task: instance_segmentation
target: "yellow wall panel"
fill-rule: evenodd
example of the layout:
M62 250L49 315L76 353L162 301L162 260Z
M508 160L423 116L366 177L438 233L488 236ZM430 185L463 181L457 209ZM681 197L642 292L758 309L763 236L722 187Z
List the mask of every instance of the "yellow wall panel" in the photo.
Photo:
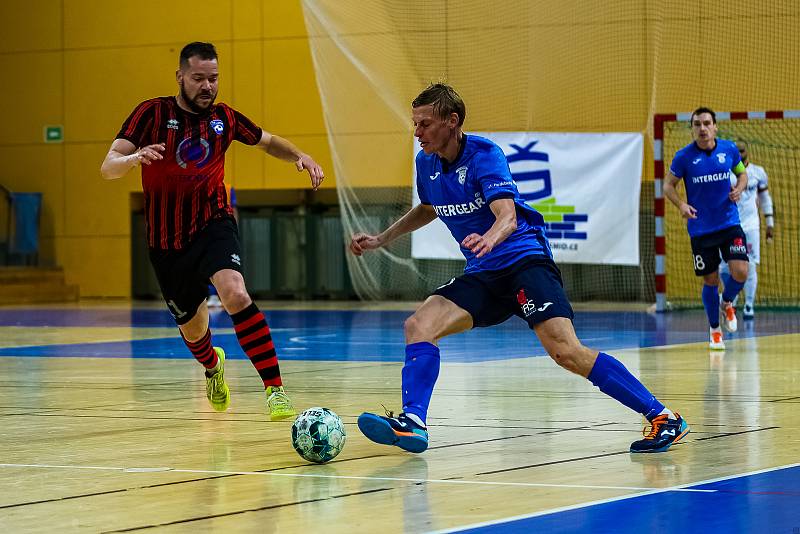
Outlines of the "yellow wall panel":
M649 97L646 59L642 51L644 44L641 29L627 22L585 26L579 31L571 32L568 39L563 38L563 28L556 26L537 26L532 33L532 76L530 81L532 124L534 130L577 131L641 131L647 126Z
M263 49L260 41L248 41L246 42L234 42L231 46L231 56L225 63L220 66L221 72L230 82L229 98L225 101L257 124L262 125L264 120L264 81L262 53Z
M264 86L266 107L264 128L272 133L286 136L294 133L325 134L324 121L308 41L299 39L265 40L263 51Z
M800 48L800 34L797 30L798 17L778 16L770 18L769 27L762 32L749 31L746 24L741 32L719 32L714 47L726 50L726 57L735 58L735 61L715 59L712 55L703 55L703 79L710 82L705 84L704 99L720 110L753 110L774 109L782 104L781 92L789 90L797 93L800 89L800 74L797 67L799 58L796 53ZM730 22L732 26L737 25L744 19L732 18Z
M263 3L262 13L263 21L263 38L267 39L291 37L298 37L303 38L307 35L302 11L301 0L265 0Z
M61 90L62 84L62 61L60 52L40 52L36 53L0 54L0 71L2 75L0 86L0 101L4 102L2 117L3 126L0 130L0 144L37 143L44 142L44 125L63 125L64 119Z
M180 48L158 46L152 47L70 51L65 55L65 91L67 106L65 114L69 132L69 140L75 142L95 142L106 140L110 144L123 122L140 102L154 97L176 95L178 88L175 76ZM219 99L224 100L231 91L231 77L225 73L221 64ZM230 56L230 44L222 43L217 49L221 61ZM107 65L118 65L119 68L110 69ZM143 58L147 58L142 67Z
M231 0L175 0L167 2L156 0L143 0L135 2L116 2L112 4L99 0L69 0L64 15L64 32L65 46L70 49L79 48L137 47L171 43L179 45L178 52L183 44L193 41L229 40L231 36ZM139 68L148 69L147 55L142 55L137 64Z
M260 149L235 142L228 151L226 158L226 176L225 180L227 184L237 188L246 189L255 189L262 188L264 183L265 160L269 158L265 152Z
M261 188L289 189L298 188L311 188L310 178L306 170L301 173L297 171L295 165L272 157L266 157L265 164L265 178ZM312 156L318 164L322 167L326 177L321 188L331 188L335 187L333 168L326 135L311 135L289 138L292 142L302 150Z
M130 191L140 189L139 170L132 170L124 177L114 180L106 180L101 177L99 169L108 149L108 145L104 143L72 144L66 146L66 186L64 195L65 207L65 236L128 236L130 232L130 218L129 199Z
M260 40L262 35L263 15L263 9L267 9L262 0L236 0L231 2L232 34L233 40Z
M153 97L177 94L174 72L178 66L177 54L167 46L153 47L68 51L65 56L65 69L66 121L69 126L69 140L75 142L93 142L106 141L110 144L123 122L140 102Z
M64 145L58 144L44 145L0 146L0 159L3 163L3 170L0 176L0 183L11 190L19 192L42 192L41 236L52 236L62 234L64 226ZM5 225L4 220L0 224Z
M0 51L7 52L60 49L62 45L62 30L61 7L63 0L38 0L25 2L19 1L8 1L0 2Z
M131 264L130 241L129 237L81 237L63 237L57 240L56 248L61 266L63 266L67 283L79 285L81 297L130 297Z
M326 22L357 21L359 30L342 35L338 45L320 33L322 73L348 81L330 89L333 102L349 100L353 108L335 110L348 116L341 133L353 142L341 143L340 158L355 161L348 186L410 186L412 177L410 101L428 82L444 78L461 90L468 107L467 129L491 130L501 123L521 129L576 131L642 130L649 127L651 112L688 111L703 103L722 110L800 109L800 71L795 67L800 48L800 3L784 0L754 4L737 0L726 4L724 10L713 0L678 0L669 3L609 1L601 8L589 8L584 0L531 0L509 10L503 2L472 2L468 11L459 0L443 0L435 4L413 0L386 8L384 3L327 2ZM138 103L151 97L177 94L174 76L181 46L192 40L214 41L220 54L220 101L227 102L272 133L286 137L315 158L326 171L325 189L335 187L334 172L300 0L211 0L106 4L97 0L36 0L0 3L0 99L6 103L0 135L0 157L5 169L0 181L17 189L44 192L42 257L64 265L69 282L80 283L83 296L124 296L130 293L129 192L141 190L139 170L113 183L99 178L99 166L119 126ZM227 160L227 182L240 189L292 189L309 186L308 175L257 150L235 143ZM399 65L403 68L363 74L339 48L342 43L368 65ZM67 142L62 145L44 145L42 140L44 124L64 124ZM514 70L513 56L533 59L530 73ZM397 19L422 22L402 35L393 30ZM652 177L649 139L645 156L645 177ZM518 29L531 27L531 38L520 43ZM441 16L419 17L420 9L439 10Z

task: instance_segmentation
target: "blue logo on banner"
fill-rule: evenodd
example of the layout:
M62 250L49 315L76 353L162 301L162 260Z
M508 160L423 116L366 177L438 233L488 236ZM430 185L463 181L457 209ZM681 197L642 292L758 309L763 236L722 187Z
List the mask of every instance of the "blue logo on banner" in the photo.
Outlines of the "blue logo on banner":
M556 205L556 199L553 195L552 179L548 169L530 171L512 172L512 176L517 184L529 183L536 183L536 189L530 192L521 193L521 197L532 207L542 214L545 221L546 234L549 239L565 239L586 240L588 236L587 232L576 231L576 224L588 222L588 214L575 213L575 206L561 205ZM549 162L549 157L547 153L533 150L538 141L533 141L524 147L513 144L509 145L515 152L506 156L510 167L512 163L524 161L534 161Z

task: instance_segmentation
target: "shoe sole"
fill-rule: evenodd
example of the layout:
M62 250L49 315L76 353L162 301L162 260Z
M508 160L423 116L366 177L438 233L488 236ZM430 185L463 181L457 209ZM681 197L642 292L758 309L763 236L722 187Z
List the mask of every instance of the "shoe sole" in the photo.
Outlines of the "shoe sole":
M387 421L380 417L372 414L364 414L358 417L358 426L363 435L372 441L380 444L396 446L409 452L416 453L421 453L427 449L428 443L426 439L412 432L404 433L396 432Z
M630 452L635 454L648 453L656 453L665 452L673 445L677 443L690 432L690 428L687 423L685 429L671 442L665 446L658 449L648 450L639 450L641 451L630 450Z

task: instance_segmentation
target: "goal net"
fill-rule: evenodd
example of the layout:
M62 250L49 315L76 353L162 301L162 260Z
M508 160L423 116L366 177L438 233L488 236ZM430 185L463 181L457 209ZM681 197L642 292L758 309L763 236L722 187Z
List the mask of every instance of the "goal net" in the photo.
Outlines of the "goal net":
M800 282L796 267L800 258L800 224L797 217L800 209L800 120L799 114L779 112L761 113L756 112L726 113L718 113L718 138L747 141L750 162L762 166L766 171L775 213L775 238L770 242L766 241L764 217L761 217L760 256L756 305L776 307L795 307L800 305ZM686 229L686 223L672 204L665 200L664 222L666 246L666 299L668 308L702 307L700 298L701 280L694 275L690 242ZM668 172L670 163L676 151L692 141L688 112L663 123L663 151L664 173ZM685 190L682 181L678 185L679 194L685 199Z

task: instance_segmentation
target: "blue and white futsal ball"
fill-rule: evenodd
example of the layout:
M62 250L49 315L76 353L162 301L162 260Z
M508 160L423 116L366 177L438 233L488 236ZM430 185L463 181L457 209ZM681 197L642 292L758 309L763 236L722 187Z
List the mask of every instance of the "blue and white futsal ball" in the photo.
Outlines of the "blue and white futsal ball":
M336 457L344 447L346 439L346 433L341 419L332 411L326 408L316 407L305 410L295 420L292 427L292 443L294 448L302 458L314 463L325 463Z

